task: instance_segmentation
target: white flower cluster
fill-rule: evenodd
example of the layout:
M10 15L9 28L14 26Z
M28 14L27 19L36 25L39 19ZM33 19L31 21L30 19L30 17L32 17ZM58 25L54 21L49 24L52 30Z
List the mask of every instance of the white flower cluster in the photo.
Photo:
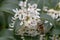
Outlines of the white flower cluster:
M43 9L43 11L46 11L48 15L50 15L53 19L57 19L57 21L60 21L60 10L48 9L48 7L44 6ZM57 5L60 9L60 1Z
M12 18L13 19L12 21L13 21L12 25L9 26L14 27L15 21L18 18L21 22L20 22L20 26L24 25L24 26L18 30L19 33L18 34L20 34L20 35L23 34L25 32L25 30L28 30L28 32L30 34L36 35L34 33L36 33L37 34L36 29L37 29L37 23L40 22L41 20L40 20L40 16L39 15L41 14L38 11L40 11L40 9L37 9L37 4L33 4L32 5L30 3L27 3L27 1L23 2L23 1L20 1L19 5L22 8L20 9L19 10L16 8L16 10L14 8L13 11L15 13L14 17ZM35 31L33 31L33 28ZM27 28L27 29L26 28ZM23 30L24 30L24 31ZM32 31L31 31L32 30Z
M49 14L53 19L57 19L57 21L60 21L60 10L48 9L49 8L45 6L44 8L43 6L43 11L46 11L48 16Z
M59 21L60 20L59 16L60 17L60 11L58 11L53 9L50 9L47 12L48 15L50 15L53 19L58 19L57 21ZM58 18L59 18L59 19Z
M31 26L29 27L34 26L36 26L38 21L40 21L40 15L39 17L40 13L37 11L40 11L40 9L37 9L37 4L30 5L32 4L28 3L28 8L26 8L27 4L26 3L28 2L24 1L26 2L20 1L19 6L22 8L18 10L19 9L14 10L13 8L13 12L15 12L15 13L14 17L19 18L20 22L21 21L20 25L24 25L23 24L26 26Z

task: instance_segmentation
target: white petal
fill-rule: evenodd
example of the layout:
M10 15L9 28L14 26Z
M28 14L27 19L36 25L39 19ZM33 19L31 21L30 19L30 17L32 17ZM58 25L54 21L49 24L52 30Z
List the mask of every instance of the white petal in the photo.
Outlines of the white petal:
M18 9L16 8L17 13L18 11Z
M48 12L54 12L56 10L52 9L49 9Z
M26 7L26 2L24 2L24 7Z
M28 4L29 8L31 5L29 2Z
M16 13L16 10L15 9L11 10Z
M38 18L40 18L40 16L35 16Z
M60 21L60 17L59 19L56 20L59 21Z
M24 37L21 37L21 39L24 39Z
M48 7L44 6L43 9L44 11L48 11Z
M19 6L23 6L23 1L20 1Z
M48 21L46 19L44 23L48 23Z
M9 28L8 30L12 31L14 30Z
M49 11L47 9L43 9L45 11Z
M36 26L37 24L36 20L35 22L34 20L31 24L32 26Z
M19 20L23 19L22 18L21 15L18 16Z
M9 26L9 27L13 28L14 26L13 27L10 23Z
M51 26L54 24L50 23Z
M40 13L36 11L35 12L34 14L39 15L40 15Z
M23 22L21 22L20 25L23 25Z
M58 14L54 17L57 18L58 18L59 15Z
M37 8L37 4L33 4L32 6L33 8Z
M14 17L17 17L18 14L15 14Z
M32 9L28 8L28 12L29 11Z
M51 16L54 20L55 18L55 14L52 14Z
M37 11L41 11L41 9L36 9Z
M16 13L18 12L18 9L16 7L16 11L15 9L11 10Z
M17 20L13 17L12 18L13 20Z

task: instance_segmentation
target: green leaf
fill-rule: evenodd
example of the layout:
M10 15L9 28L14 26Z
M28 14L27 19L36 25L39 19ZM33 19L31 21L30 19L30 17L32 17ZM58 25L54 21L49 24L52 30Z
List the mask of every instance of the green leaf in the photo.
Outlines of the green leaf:
M54 24L52 25L55 26L54 21L50 16L45 13L46 14L43 13L41 14L40 15L42 21L48 20L47 21L49 22L46 24L44 24L44 26L46 30L44 31L49 32L52 27L50 24L50 23Z
M45 13L41 13L43 14L40 14L41 19L43 20L47 20L53 24L54 26L54 20L50 17L52 16L50 16Z
M13 31L11 30L5 29L1 31L0 32L0 40L15 40L13 33Z
M9 29L5 29L1 31L0 32L0 37L6 36L4 37L13 36L13 31L7 30Z
M51 32L50 34L53 35L53 34L60 35L60 28L54 28Z
M3 0L3 2L2 2L0 7L0 11L2 11L10 13L12 10L13 9L18 8L18 0Z
M6 24L5 20L5 17L3 12L0 12L0 30L5 28L6 26L5 22Z
M12 37L0 37L0 40L17 40Z
M58 2L58 0L54 1L56 0L45 0L45 5L49 7L50 8L54 8Z
M0 3L0 14L1 14L1 11L3 13L4 16L3 17L4 18L4 21L3 20L0 22L3 24L5 23L5 25L3 25L7 27L8 26L8 21L11 19L8 20L9 16L13 15L14 13L12 12L12 9L15 9L18 8L19 6L18 6L19 1L18 0L2 0L0 1L1 3ZM1 18L2 18L2 17ZM5 22L4 21L5 21ZM4 22L4 23L3 22Z

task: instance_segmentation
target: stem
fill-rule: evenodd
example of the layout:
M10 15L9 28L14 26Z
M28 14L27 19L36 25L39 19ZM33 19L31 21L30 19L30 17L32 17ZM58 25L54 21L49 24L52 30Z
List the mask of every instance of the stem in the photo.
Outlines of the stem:
M48 36L46 34L45 40L48 40Z

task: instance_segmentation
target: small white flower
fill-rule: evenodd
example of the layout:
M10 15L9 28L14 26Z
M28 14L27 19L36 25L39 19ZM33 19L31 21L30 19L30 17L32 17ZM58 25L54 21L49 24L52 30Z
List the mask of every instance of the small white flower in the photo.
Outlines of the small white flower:
M36 20L32 20L31 24L32 26L36 26L37 25L37 21Z
M29 25L31 21L26 22L28 21L24 21L24 25L27 26L28 26L28 29L30 25Z
M34 9L30 7L31 8L28 8L29 13L30 12L33 12L34 10Z

